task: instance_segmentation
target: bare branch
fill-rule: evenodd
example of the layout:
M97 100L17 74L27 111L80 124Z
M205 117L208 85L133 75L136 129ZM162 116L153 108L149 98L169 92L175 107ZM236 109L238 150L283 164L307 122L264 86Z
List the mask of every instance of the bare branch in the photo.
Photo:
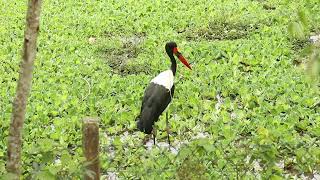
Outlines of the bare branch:
M15 179L19 179L20 174L21 156L22 133L25 116L27 101L30 92L32 79L32 73L34 65L34 60L36 56L36 46L37 38L39 30L39 21L41 5L42 0L29 0L26 21L26 27L24 41L22 61L21 60L20 68L18 84L17 85L16 96L13 103L13 109L9 133L8 144L8 152L7 171L15 175Z

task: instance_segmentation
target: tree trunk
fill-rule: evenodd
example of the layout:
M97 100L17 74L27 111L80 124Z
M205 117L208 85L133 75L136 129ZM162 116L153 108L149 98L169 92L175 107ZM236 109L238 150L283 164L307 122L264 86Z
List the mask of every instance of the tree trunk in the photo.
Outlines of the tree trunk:
M85 179L88 180L98 180L100 179L100 175L99 154L99 122L96 118L84 118L83 123L83 149L84 155L86 159L86 164Z
M16 96L13 103L13 109L10 126L8 141L8 150L7 171L15 176L15 179L19 179L20 174L21 158L21 153L22 135L23 125L25 117L26 108L28 96L31 88L32 77L32 73L34 65L34 60L36 56L36 43L39 30L39 21L41 5L42 0L29 0L26 21L26 25L24 41L22 61L21 60L20 68L18 84L17 85Z

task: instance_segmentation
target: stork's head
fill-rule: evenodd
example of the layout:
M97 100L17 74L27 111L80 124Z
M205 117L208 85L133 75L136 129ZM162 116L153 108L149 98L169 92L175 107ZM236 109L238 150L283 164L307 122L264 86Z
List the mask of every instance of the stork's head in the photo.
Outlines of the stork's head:
M169 56L176 55L181 62L187 67L191 70L191 66L190 65L180 52L178 51L177 44L174 42L168 42L165 46L166 51Z

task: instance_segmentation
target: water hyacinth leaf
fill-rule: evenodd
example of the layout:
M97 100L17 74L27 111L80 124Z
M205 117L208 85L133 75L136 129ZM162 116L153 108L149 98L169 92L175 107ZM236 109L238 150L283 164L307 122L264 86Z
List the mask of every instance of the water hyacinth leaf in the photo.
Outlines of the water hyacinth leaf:
M52 173L49 171L43 171L39 172L36 176L36 179L39 180L43 179L54 180L56 179L54 174L50 174Z
M62 164L65 165L69 164L70 163L72 159L69 153L65 151L62 153L62 154L60 159Z
M303 39L304 37L304 29L302 25L300 23L296 22L291 22L288 27L288 30L291 35L292 36L296 38Z
M298 16L300 21L303 25L303 26L307 27L309 23L308 24L308 19L306 14L304 10L301 10L298 12Z
M53 153L55 152L49 152L51 151L47 152L46 152L42 154L42 160L41 158L42 163L52 163L55 158L55 155Z

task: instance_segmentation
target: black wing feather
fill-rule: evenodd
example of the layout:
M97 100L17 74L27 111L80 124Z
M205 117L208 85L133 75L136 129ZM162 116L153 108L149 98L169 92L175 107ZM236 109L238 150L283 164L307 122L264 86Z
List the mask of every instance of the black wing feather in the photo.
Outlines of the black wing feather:
M174 93L174 85L171 89L171 92L163 86L153 83L151 83L146 89L144 95L140 114L138 119L137 126L139 130L148 134L150 134L152 131L154 123L159 119L159 117L166 108L171 101L172 98Z

